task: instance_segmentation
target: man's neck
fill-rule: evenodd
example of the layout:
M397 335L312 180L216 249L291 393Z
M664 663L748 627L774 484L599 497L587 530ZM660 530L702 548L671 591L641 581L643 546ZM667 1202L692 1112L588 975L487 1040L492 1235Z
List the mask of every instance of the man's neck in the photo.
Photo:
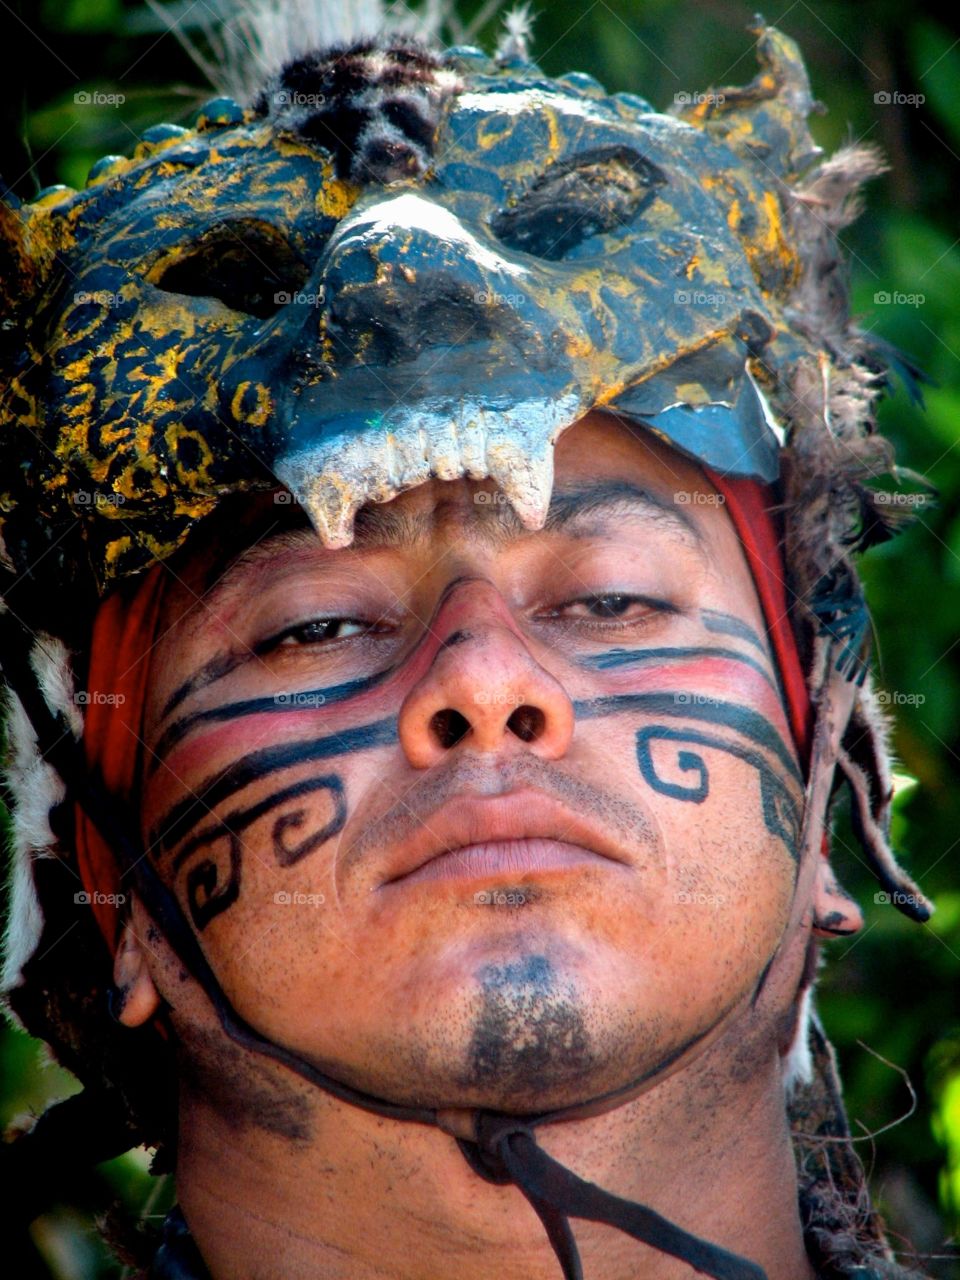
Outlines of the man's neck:
M380 1118L313 1092L303 1094L310 1139L292 1141L258 1128L235 1129L206 1107L184 1099L177 1187L189 1226L215 1280L450 1280L487 1280L492 1273L508 1280L557 1280L560 1266L539 1220L517 1187L488 1184L471 1170L451 1137L432 1127ZM620 1196L647 1205L686 1230L762 1265L770 1280L811 1280L798 1217L794 1163L777 1064L736 1084L710 1055L693 1069L670 1076L639 1098L596 1118L544 1125L536 1130L542 1148L581 1177ZM572 1221L587 1280L688 1280L690 1267L611 1228L576 1220Z

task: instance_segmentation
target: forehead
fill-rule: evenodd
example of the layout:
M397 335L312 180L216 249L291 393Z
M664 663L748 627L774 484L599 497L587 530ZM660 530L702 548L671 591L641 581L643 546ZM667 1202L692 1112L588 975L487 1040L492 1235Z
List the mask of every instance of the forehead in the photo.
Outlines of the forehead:
M497 554L545 535L553 537L552 557L564 554L556 540L601 540L615 561L627 544L648 543L665 556L672 547L683 550L685 564L736 577L745 563L738 539L719 499L699 468L646 432L603 412L593 412L563 436L556 449L554 485L549 511L541 534L525 529L500 490L485 483L429 481L384 504L369 503L358 513L352 546L341 550L326 550L309 525L301 508L284 494L248 499L212 525L212 534L200 526L175 565L187 583L187 600L225 581L227 585L269 573L282 560L287 567L302 562L322 572L355 563L353 556L388 551L408 559L415 574L453 549Z

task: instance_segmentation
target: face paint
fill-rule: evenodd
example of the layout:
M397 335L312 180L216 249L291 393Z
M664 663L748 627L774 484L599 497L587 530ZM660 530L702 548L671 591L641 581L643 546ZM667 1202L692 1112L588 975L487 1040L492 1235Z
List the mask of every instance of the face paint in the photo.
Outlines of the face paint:
M362 694L378 686L393 673L388 669L371 677L348 681L337 685L233 702L181 717L165 730L151 753L149 773L162 764L166 756L196 728L204 724L229 722L245 717L273 713L302 713L305 707L327 707ZM221 669L226 675L226 663L222 663Z
M239 758L227 769L213 775L200 785L195 794L173 806L153 829L148 842L151 849L168 847L182 839L215 807L262 779L298 766L366 750L396 741L395 720L382 720L324 737L285 743L279 746L264 748Z
M796 860L800 813L800 797L788 789L762 756L719 738L690 730L680 730L653 725L637 731L637 758L642 776L655 790L680 800L702 803L709 796L709 772L703 756L686 748L689 743L731 754L754 768L759 776L761 808L767 830L782 839L792 857ZM659 775L654 761L651 743L664 742L674 745L677 751L676 765L684 773L695 772L698 781L691 785L672 782Z
M325 775L318 778L310 778L277 792L245 810L235 810L222 821L196 834L180 848L172 862L173 871L178 871L199 853L211 851L191 866L187 874L187 894L191 917L198 929L203 929L210 920L233 905L240 893L243 849L241 833L265 816L293 799L323 791L328 792L333 811L327 822L292 845L288 843L288 833L303 828L308 811L304 808L288 809L274 819L271 834L272 847L278 866L288 868L319 848L341 830L346 819L346 805L342 783L337 775ZM220 873L220 861L209 855L218 844L227 853L226 878ZM158 851L163 852L164 842L160 841Z
M701 658L723 658L746 665L758 673L779 693L769 673L769 664L762 664L750 656L742 654L734 650L708 646L647 649L613 649L606 653L583 660L583 665L596 670L607 670L619 667L636 667L644 665L652 665L658 667L677 661Z
M150 775L148 836L160 852L160 868L191 911L187 876L205 861L221 864L218 876L192 887L203 947L242 1015L277 1042L322 1063L336 1060L350 1084L382 1097L477 1102L533 1090L540 1055L559 1047L544 1106L584 1095L561 1045L575 1046L581 1079L605 1094L657 1071L704 1040L737 1000L749 1000L779 937L795 871L789 815L803 783L736 537L716 508L676 508L677 461L663 467L616 423L604 418L569 435L576 486L558 484L560 522L533 536L477 506L466 488L439 485L384 507L383 535L365 520L357 551L331 553L297 533L275 565L266 552L238 570L207 626L202 616L166 648L180 669L158 688L149 743L163 761ZM482 871L498 853L485 812L515 815L497 827L497 841L568 841L584 853L575 871L529 862L523 871ZM229 832L240 837L240 886L228 909L205 917L206 905L235 882ZM305 623L357 617L343 640L300 637ZM429 855L449 861L479 842L448 875L419 879L409 874ZM566 701L573 737L543 752L559 705ZM171 708L186 657L200 678ZM524 737L515 726L519 706L538 712L541 724ZM610 591L633 603L609 613L588 603ZM326 900L320 910L273 903L296 893ZM492 909L497 891L524 894L523 909ZM411 732L434 744L417 767L410 764ZM438 746L440 714L460 717L462 728ZM248 659L227 672L223 633ZM543 1022L518 1039L524 1011ZM481 722L500 727L477 747ZM260 976L253 990L245 967L255 959ZM686 978L680 994L672 975L682 962ZM284 994L264 1002L260 982ZM275 646L287 630L298 633L293 645ZM228 672L203 687L202 673Z

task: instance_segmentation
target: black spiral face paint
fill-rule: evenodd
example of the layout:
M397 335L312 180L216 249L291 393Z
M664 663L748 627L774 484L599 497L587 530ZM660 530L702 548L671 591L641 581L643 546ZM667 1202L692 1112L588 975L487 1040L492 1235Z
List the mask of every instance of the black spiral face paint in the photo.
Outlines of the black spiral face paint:
M241 833L272 811L304 796L327 792L331 814L327 821L318 826L314 816L313 829L304 833L308 812L305 806L286 808L274 819L271 831L272 850L278 866L286 869L319 848L342 829L347 813L342 781L336 773L298 782L243 810L236 810L194 835L181 848L171 863L175 872L200 852L202 856L187 873L187 897L192 919L200 931L215 917L231 906L240 893L242 866Z
M760 785L761 809L766 829L782 840L792 858L797 859L800 818L799 802L760 753L752 751L713 735L704 734L688 729L676 729L653 724L637 731L637 758L642 776L655 791L673 798L700 804L709 796L709 770L702 751L690 750L692 746L710 749L731 755L752 766L757 772ZM654 757L653 743L667 743L676 749L676 765L680 771L697 775L694 783L673 782L658 772Z
M334 772L278 788L247 808L239 808L204 827L200 826L213 810L254 784L304 765L396 744L396 722L384 719L338 733L290 742L250 752L202 783L194 795L173 805L151 834L151 846L161 854L180 846L171 864L177 870L198 853L204 856L188 873L187 890L193 920L199 929L237 900L242 876L242 833L262 818L279 810L271 829L270 846L279 868L294 866L342 830L348 811L342 779ZM713 751L735 757L753 768L759 780L761 814L767 831L781 839L792 856L796 855L802 777L790 751L774 724L750 707L680 691L613 695L576 703L576 715L583 720L640 712L655 719L635 732L639 774L653 791L680 801L699 803L709 796L709 756ZM327 801L321 820L311 815L312 827L307 826L307 808L290 803L323 792ZM682 729L658 723L664 717L689 722ZM670 769L681 772L679 781L668 777ZM705 733L704 724L727 733Z

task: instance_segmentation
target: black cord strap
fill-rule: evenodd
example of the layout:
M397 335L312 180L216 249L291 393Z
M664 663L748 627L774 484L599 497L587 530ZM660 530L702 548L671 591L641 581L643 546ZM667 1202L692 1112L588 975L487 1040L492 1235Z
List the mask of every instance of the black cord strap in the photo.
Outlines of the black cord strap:
M687 1232L649 1208L616 1195L578 1177L538 1147L532 1129L513 1117L484 1112L477 1119L477 1143L457 1140L472 1167L489 1181L502 1185L512 1181L526 1197L542 1221L563 1270L564 1280L583 1280L582 1264L569 1222L570 1217L605 1223L717 1280L766 1280L766 1272L757 1264Z

